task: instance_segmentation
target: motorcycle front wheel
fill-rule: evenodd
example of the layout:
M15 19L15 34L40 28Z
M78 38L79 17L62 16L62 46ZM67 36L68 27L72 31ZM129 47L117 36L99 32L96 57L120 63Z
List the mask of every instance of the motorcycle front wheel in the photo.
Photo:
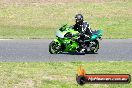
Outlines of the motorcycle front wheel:
M62 52L61 49L61 47L57 42L53 41L49 44L49 52L52 54L58 54Z

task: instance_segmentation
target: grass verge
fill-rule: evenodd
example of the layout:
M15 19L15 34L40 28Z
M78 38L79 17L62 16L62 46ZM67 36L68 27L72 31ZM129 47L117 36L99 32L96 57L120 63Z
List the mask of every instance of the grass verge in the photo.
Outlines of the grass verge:
M132 83L128 84L87 84L83 86L78 85L76 82L75 77L79 66L82 65L88 74L94 74L92 73L103 74L120 74L118 73L124 74L122 73L127 74L125 73L132 75L132 71L131 66L132 68L132 62L125 62L119 61L117 62L44 62L46 63L42 62L0 62L0 88L81 88L104 88L130 88L132 87Z
M79 1L72 2L72 0L64 0L64 1L56 0L56 2L53 1L55 0L51 0L51 2L45 3L47 2L43 2L40 0L17 0L19 1L12 0L8 3L8 2L1 1L0 2L0 38L22 39L26 39L45 38L55 38L55 31L64 24L68 23L69 25L73 25L74 23L74 17L76 13L80 13L84 15L85 20L88 21L93 29L103 29L104 33L103 38L132 38L132 8L132 1L130 0L94 0L90 0L83 2L77 2ZM65 2L65 1L67 1L69 2Z

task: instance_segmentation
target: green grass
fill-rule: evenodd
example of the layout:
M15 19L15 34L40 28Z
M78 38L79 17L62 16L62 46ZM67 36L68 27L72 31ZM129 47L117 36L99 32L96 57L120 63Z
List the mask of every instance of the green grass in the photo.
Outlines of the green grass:
M55 31L64 24L68 23L69 25L73 25L74 23L74 17L76 13L82 13L84 16L85 20L89 22L91 24L91 28L96 29L102 29L104 30L104 34L103 38L132 38L132 1L130 0L105 0L102 2L88 2L91 0L84 2L74 2L70 3L70 0L67 4L62 1L61 3L57 0L60 3L55 3L51 2L47 3L38 3L37 1L33 1L37 4L33 4L31 0L27 1L29 2L23 1L23 3L18 3L20 4L10 3L1 3L0 8L0 38L9 38L22 39L41 38L55 38ZM97 0L95 1L100 1L98 0Z
M128 74L132 75L132 71L131 66L132 68L132 62L124 62L120 61L118 62L44 62L17 62L19 63L13 62L0 62L0 88L130 88L132 87L132 83L128 84L87 84L83 86L78 85L76 82L75 78L77 73L77 70L81 64L88 74L120 74Z

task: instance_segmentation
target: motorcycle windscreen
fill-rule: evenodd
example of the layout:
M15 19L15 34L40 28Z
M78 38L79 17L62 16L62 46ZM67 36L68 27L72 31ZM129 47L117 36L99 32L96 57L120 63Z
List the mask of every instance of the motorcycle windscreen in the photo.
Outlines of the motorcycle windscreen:
M64 38L64 34L66 33L62 33L62 32L58 30L56 33L56 36L60 38Z

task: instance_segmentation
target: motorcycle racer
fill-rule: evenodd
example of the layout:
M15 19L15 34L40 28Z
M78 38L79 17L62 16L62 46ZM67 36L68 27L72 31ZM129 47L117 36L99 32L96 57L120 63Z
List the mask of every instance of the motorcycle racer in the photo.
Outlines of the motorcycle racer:
M53 40L49 45L49 52L52 54L57 54L65 52L69 52L69 53L73 52L88 53L96 53L98 51L99 47L99 40L97 39L100 39L102 35L102 30L100 29L95 31L91 30L91 29L88 23L83 20L83 16L81 14L77 14L75 17L75 25L71 26L69 26L66 24L64 25L56 31L56 39Z
M89 23L85 22L83 19L83 15L81 14L76 14L75 19L75 25L72 26L72 30L73 29L79 32L79 34L80 38L76 41L80 44L80 50L78 51L83 52L84 52L85 48L85 46L84 42L85 38L90 38L92 35L92 31L90 27Z

